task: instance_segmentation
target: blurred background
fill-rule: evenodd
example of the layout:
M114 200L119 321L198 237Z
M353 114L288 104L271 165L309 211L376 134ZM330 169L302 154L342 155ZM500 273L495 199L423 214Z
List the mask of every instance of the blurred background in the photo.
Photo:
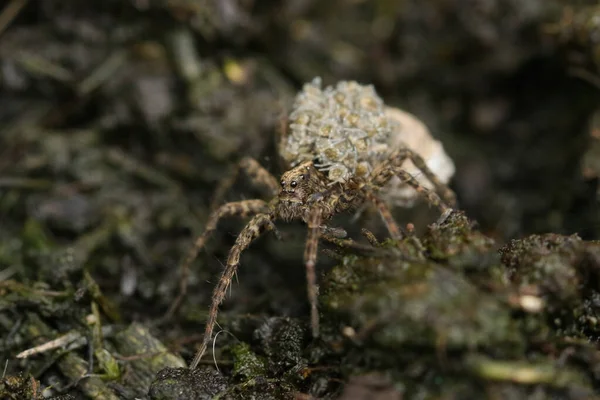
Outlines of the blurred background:
M175 269L206 221L212 192L242 156L253 156L274 174L281 174L275 150L275 130L302 85L319 75L327 86L346 79L373 85L387 104L407 110L422 119L454 160L457 170L451 184L458 196L460 206L499 247L509 239L540 232L578 233L585 239L597 239L600 228L598 180L600 171L600 8L595 1L529 0L330 0L109 0L84 2L72 0L4 0L0 6L0 266L11 269L4 275L27 282L42 280L57 285L84 264L105 291L126 311L128 320L162 316L178 290ZM270 238L257 243L245 257L229 307L292 314L306 311L304 272L301 262L304 228L300 227L283 244ZM196 264L190 277L191 299L184 301L182 326L200 330L216 275L242 223L226 220ZM396 210L399 221L424 229L433 216L423 203L415 210ZM241 179L226 200L250 199L259 195ZM69 262L47 262L67 247L75 253ZM357 224L346 218L344 223L356 232ZM178 324L168 336L181 337ZM294 266L280 268L285 259Z

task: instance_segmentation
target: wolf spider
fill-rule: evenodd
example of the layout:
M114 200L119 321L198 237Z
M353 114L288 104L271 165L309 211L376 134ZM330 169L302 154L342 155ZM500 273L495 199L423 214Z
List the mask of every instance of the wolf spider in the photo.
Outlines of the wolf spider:
M268 202L258 199L226 203L217 208L209 217L204 233L198 237L182 266L185 274L221 218L232 216L253 216L238 236L229 253L224 270L214 291L202 343L189 368L195 369L206 350L215 326L219 306L222 301L239 265L242 252L256 239L268 230L277 233L274 220L288 221L301 220L308 225L308 230L304 254L304 261L306 268L308 298L310 302L312 335L317 338L319 331L319 317L317 307L317 288L315 268L319 238L330 239L336 230L323 225L336 214L354 209L367 201L372 202L378 210L389 232L394 239L400 239L402 234L385 203L377 196L377 191L386 185L393 176L397 176L421 194L430 204L438 207L443 214L447 214L455 203L454 193L433 174L419 155L406 147L395 151L365 178L353 178L344 183L330 184L327 177L315 167L312 161L302 163L284 173L279 181L252 158L241 159L235 174L228 180L223 182L216 192L215 200L219 201L227 189L232 186L240 171L245 171L253 183L267 188L274 198ZM411 160L434 185L448 205L434 192L424 187L401 167L406 159ZM178 304L186 290L182 284L179 299L173 304Z

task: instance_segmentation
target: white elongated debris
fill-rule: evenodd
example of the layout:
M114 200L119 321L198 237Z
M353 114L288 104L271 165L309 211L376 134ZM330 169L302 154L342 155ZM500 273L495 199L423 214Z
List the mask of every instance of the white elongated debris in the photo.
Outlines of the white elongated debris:
M424 160L427 165L443 184L447 184L455 173L455 166L452 160L446 153L441 142L435 139L422 121L412 114L396 108L386 108L386 115L397 123L398 128L389 138L389 146L394 149L404 146L418 153ZM394 177L386 187L380 192L383 198L393 205L403 207L412 207L419 196L414 189L401 182L398 178ZM431 182L415 167L411 161L407 159L404 163L403 168L428 189L433 189Z

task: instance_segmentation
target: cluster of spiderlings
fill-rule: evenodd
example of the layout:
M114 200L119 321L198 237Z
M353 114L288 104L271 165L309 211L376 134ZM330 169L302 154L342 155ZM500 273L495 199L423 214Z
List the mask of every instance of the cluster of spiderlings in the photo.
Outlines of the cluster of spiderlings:
M353 81L341 81L334 87L330 86L322 89L320 78L316 78L310 83L305 84L302 91L296 96L292 111L289 117L289 131L280 146L280 155L292 166L308 160L314 161L317 168L326 173L331 183L343 182L353 177L364 177L371 171L377 159L377 155L387 148L388 139L392 129L392 122L385 116L385 106L382 100L376 93L372 85L365 86Z

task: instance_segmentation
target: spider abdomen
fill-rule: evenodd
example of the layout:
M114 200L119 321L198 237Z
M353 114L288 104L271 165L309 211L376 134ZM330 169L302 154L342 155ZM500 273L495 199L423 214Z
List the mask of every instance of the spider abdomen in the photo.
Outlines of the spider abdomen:
M342 183L353 177L366 176L373 168L378 158L376 153L385 148L393 127L386 115L384 102L377 94L372 85L361 85L353 81L341 81L334 87L330 86L322 89L320 78L315 78L312 82L304 85L303 89L296 97L290 116L290 130L280 145L280 154L291 167L305 161L315 161L315 166L326 175L330 183Z
M320 78L315 78L312 82L305 84L296 97L289 118L289 130L279 145L280 156L292 167L307 161L314 161L315 168L324 173L328 185L347 182L351 179L365 179L398 148L408 147L424 159L428 167L437 175L442 183L446 184L454 174L455 166L440 142L433 137L425 125L413 115L399 109L386 106L372 85L362 85L353 81L341 81L334 86L322 87ZM419 196L413 188L394 178L382 189L382 196L388 202L396 206L410 207ZM432 188L430 182L422 176L410 161L406 161L403 166L420 183L428 189Z

